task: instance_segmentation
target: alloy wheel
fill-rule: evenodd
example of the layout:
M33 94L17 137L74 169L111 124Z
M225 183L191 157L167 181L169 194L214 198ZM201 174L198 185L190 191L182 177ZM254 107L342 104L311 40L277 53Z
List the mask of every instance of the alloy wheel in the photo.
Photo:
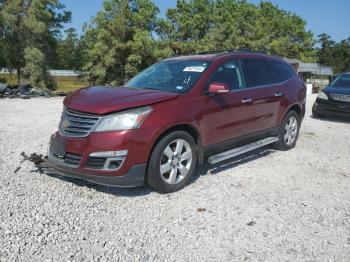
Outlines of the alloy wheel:
M160 164L160 172L161 176L166 183L171 184L177 184L181 182L187 175L191 167L192 161L192 150L188 142L182 139L176 139L170 143L166 146L161 157Z
M287 145L292 145L296 138L298 130L298 122L296 118L297 117L291 116L287 122L285 126L285 131L284 140Z

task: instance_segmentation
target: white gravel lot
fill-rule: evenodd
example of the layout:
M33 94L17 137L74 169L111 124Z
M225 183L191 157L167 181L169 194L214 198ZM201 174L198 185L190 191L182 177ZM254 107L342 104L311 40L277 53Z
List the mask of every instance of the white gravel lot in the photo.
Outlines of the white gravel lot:
M350 122L343 120L321 120L310 118L311 106L316 97L311 95L308 99L308 108L296 149L286 152L276 151L268 147L218 165L201 167L192 183L179 192L166 195L159 194L146 187L134 189L116 189L93 185L82 181L63 179L38 173L30 162L23 163L19 172L13 173L21 159L20 152L46 154L49 137L56 130L62 107L62 98L20 100L0 99L0 261L303 261L350 261Z

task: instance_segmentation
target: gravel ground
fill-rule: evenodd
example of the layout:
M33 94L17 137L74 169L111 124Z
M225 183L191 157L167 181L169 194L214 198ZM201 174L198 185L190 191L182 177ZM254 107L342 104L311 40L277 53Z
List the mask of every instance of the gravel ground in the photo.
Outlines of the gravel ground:
M159 194L146 187L134 189L117 189L94 185L76 180L69 180L38 173L30 162L23 163L19 172L13 173L19 164L21 151L45 154L50 134L56 131L62 108L62 98L20 100L0 99L0 261L207 261L350 261L350 122L343 120L321 120L310 118L310 111L315 95L308 99L308 109L296 148L288 152L275 151L268 147L214 166L205 165L199 169L192 183L179 192L166 195Z

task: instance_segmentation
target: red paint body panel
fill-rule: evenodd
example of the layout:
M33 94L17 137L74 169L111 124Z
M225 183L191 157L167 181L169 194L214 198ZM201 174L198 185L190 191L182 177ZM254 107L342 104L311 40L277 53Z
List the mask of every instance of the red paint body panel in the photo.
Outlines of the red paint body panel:
M104 114L147 105L169 100L178 97L179 94L154 90L139 89L110 87L102 87L94 86L92 87L84 88L67 96L67 97L64 101L64 105L68 108L72 110L96 114Z
M239 90L219 95L209 95L205 93L208 81L211 76L220 65L232 59L253 58L282 61L278 58L259 54L239 53L218 56L212 55L195 56L172 58L177 60L204 61L211 61L210 66L201 76L191 90L182 94L150 90L125 88L93 87L82 89L70 95L65 99L64 104L68 109L101 115L142 106L151 105L153 109L152 113L148 116L139 129L123 131L96 133L91 133L85 138L72 138L62 137L58 132L52 136L64 140L66 152L84 155L78 171L92 175L115 176L123 176L132 166L147 163L153 148L160 136L169 129L181 125L188 125L197 131L202 148L268 129L279 127L287 111L293 106L297 106L303 116L305 112L305 99L306 91L304 85L297 75L285 82L268 86ZM114 171L89 170L84 167L90 153L105 151L116 151L118 150L128 150L129 154L120 170ZM253 103L243 104L243 99L251 98ZM276 93L284 93L281 97L275 96Z

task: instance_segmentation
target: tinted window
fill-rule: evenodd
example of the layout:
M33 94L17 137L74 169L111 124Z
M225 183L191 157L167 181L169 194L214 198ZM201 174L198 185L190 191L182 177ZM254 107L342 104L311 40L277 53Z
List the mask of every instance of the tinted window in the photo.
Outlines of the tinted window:
M209 62L188 61L174 60L166 60L151 66L137 75L129 81L126 85L128 87L134 88L151 89L167 91L179 93L184 92L190 89L201 75L209 66Z
M350 87L350 74L346 74L342 75L335 80L331 85L331 86L336 87Z
M258 59L243 59L242 62L243 71L247 88L252 87L260 86L264 85L268 85L273 83L273 78L267 61Z
M280 62L273 61L272 63L271 61L271 67L274 77L275 83L283 82L291 78L294 74L293 69L287 64Z
M236 61L230 61L220 66L212 76L210 82L211 83L215 82L224 83L229 85L231 90L235 90L243 88L243 82L241 73L240 68L240 63Z

